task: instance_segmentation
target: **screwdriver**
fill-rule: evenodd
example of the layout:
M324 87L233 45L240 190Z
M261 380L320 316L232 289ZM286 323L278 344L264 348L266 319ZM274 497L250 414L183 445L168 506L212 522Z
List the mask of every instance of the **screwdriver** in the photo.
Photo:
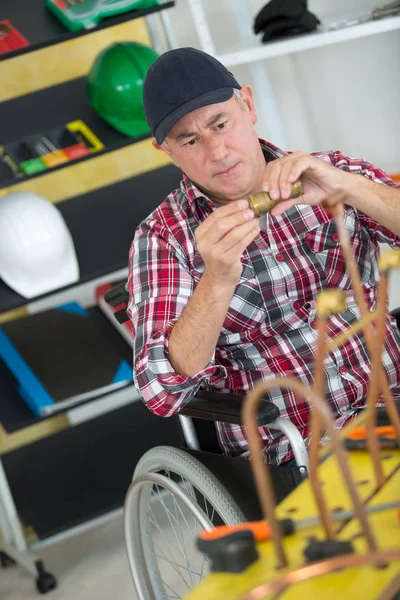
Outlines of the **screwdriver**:
M224 525L218 526L211 530L201 532L199 538L204 541L210 541L220 539L226 536L242 531L248 531L252 533L255 541L260 542L265 541L271 538L271 529L269 524L264 520L247 522L231 525ZM320 523L320 517L310 517L296 521L290 518L284 518L280 520L281 527L284 535L291 535L299 528L307 527L312 525L316 525ZM397 518L400 523L400 501L394 501L387 503L365 507L367 513L374 513L397 508L398 510ZM331 513L331 518L336 521L346 520L354 517L354 511L350 510L339 510Z
M362 427L357 427L351 431L345 439L345 446L347 450L358 450L367 448L367 435L365 427L361 426ZM394 427L390 425L376 427L374 431L377 435L380 448L394 448L398 447L398 441Z

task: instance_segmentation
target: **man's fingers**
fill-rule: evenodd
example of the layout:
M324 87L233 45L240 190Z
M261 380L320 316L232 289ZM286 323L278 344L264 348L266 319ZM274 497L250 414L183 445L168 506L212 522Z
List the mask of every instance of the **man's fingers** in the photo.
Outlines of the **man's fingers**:
M302 157L291 164L291 168L287 175L287 180L289 184L293 183L299 179L303 173L309 169L310 165L310 157Z
M247 245L246 240L248 236L252 236L256 237L260 229L259 223L259 219L253 217L251 221L245 223L230 230L219 243L219 244L215 246L215 250L222 255L227 253L236 246L239 250L240 246L243 251Z
M240 210L226 216L216 218L212 220L210 215L210 221L207 228L203 228L201 230L199 226L197 233L197 239L198 243L206 239L209 244L217 244L221 240L232 230L254 219L254 214L252 210L248 208L244 210ZM218 209L212 214L214 215L219 209ZM205 224L208 219L203 223Z
M296 204L300 204L298 200L282 200L284 201L278 203L271 211L271 215L276 216L277 216L283 213Z
M293 163L289 162L282 162L280 174L278 184L279 196L285 200L289 199L291 192L291 181L288 179L293 170Z
M233 261L237 257L241 257L244 251L255 238L256 238L259 233L259 226L246 233L241 240L228 251L225 254L225 258L229 261Z
M291 191L291 184L298 180L302 174L310 167L310 161L311 157L299 152L271 162L267 165L264 175L264 190L268 192L273 200L280 198L288 199Z

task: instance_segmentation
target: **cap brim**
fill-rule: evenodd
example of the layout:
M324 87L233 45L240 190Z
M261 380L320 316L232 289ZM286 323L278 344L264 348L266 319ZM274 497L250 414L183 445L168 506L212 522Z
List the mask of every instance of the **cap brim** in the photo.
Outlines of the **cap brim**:
M154 136L158 144L162 144L171 128L183 117L194 110L209 105L228 101L233 95L233 86L231 87L225 87L210 91L191 100L182 105L166 116L156 128L154 132Z

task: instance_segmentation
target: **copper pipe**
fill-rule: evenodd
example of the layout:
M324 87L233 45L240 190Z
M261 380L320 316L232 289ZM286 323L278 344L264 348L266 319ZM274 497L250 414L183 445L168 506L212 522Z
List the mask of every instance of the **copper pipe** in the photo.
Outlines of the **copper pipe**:
M316 320L317 326L317 340L314 367L314 388L316 392L320 397L324 398L325 379L324 366L325 353L328 319L333 314L344 312L346 308L345 294L339 290L327 289L318 293L317 300ZM314 493L325 532L328 539L334 539L335 533L333 522L330 516L328 508L325 502L320 482L318 476L319 452L319 447L322 430L321 412L314 409L311 413L311 425L310 430L311 436L310 453L310 478L314 486Z
M349 327L342 333L338 335L333 339L326 343L325 348L326 354L332 351L343 344L349 339L353 336L361 331L363 331L366 325L376 320L380 313L377 309L376 311L369 312L368 315L362 318L355 324Z
M309 467L310 481L313 488L314 495L321 518L327 539L335 539L335 532L333 523L330 517L329 510L324 498L321 483L318 478L319 448L320 440L322 432L322 420L320 410L311 410L310 427L311 440L309 454ZM325 379L324 372L325 342L327 326L327 322L325 314L317 316L317 342L315 354L314 373L314 388L316 392L320 397L324 397L324 389Z
M244 403L242 411L242 422L246 429L247 437L252 460L251 461L252 470L260 503L264 517L269 522L271 529L271 537L275 550L278 562L277 568L282 568L288 565L288 563L283 545L283 536L280 522L277 518L275 512L276 500L268 463L264 463L262 455L262 446L257 424L257 411L259 403L265 393L267 382L259 382L248 394Z
M342 555L326 561L311 564L281 575L278 578L256 587L239 600L264 600L269 593L277 592L275 598L289 586L298 583L339 570L360 566L369 565L374 565L378 567L383 563L400 559L400 548L362 554L350 554ZM386 592L398 591L395 586L399 580L399 576L396 576L394 581L382 593L377 600L392 600L393 596L388 595Z
M400 591L400 573L398 573L395 577L383 591L376 600L394 600L399 593Z
M329 210L333 211L338 233L340 238L342 251L344 255L356 301L362 318L366 317L369 313L364 297L361 281L357 265L356 265L348 232L344 224L343 215L343 205L339 203ZM380 365L378 377L379 383L379 388L383 395L387 408L389 416L395 429L400 443L400 420L387 380L386 375ZM370 325L364 328L364 333L369 354L372 358L376 341L372 325ZM370 440L372 436L377 437L374 431L367 439L367 441L373 464L374 466L380 460L380 456L376 456L376 449L378 441L371 446ZM375 476L378 482L379 475L375 470Z
M366 427L366 431L368 444L371 454L371 458L374 463L374 468L377 485L380 489L384 484L385 480L380 454L379 443L375 434L376 420L376 409L379 391L379 372L381 368L381 360L383 348L385 331L386 317L385 311L387 302L388 282L388 278L387 273L382 273L380 278L378 290L378 306L379 316L376 322L376 338L371 355L371 370L370 379L366 403L367 408Z
M275 514L275 498L268 466L264 466L256 418L257 408L262 397L273 388L279 388L288 389L304 397L314 410L320 411L328 431L344 481L353 504L355 513L359 521L370 551L375 551L377 546L367 518L365 508L359 498L347 461L347 457L337 431L336 431L331 411L325 401L314 391L292 377L278 377L271 380L258 382L254 388L249 392L243 406L242 419L247 431L248 441L252 459L251 464L264 517L271 525L271 535L280 566L287 564L283 547L281 526ZM315 496L315 486L311 477L310 481Z

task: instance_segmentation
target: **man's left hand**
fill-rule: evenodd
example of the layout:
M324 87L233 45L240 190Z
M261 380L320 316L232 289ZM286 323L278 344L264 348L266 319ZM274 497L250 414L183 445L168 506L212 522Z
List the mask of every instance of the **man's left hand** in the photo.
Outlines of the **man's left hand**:
M271 212L275 216L282 213L295 204L302 204L317 205L329 194L338 190L346 190L353 181L350 174L302 151L298 151L282 158L269 162L266 166L263 179L263 191L268 192L272 199L284 198ZM301 181L304 191L304 195L294 200L287 200L291 192L291 184L299 179Z

